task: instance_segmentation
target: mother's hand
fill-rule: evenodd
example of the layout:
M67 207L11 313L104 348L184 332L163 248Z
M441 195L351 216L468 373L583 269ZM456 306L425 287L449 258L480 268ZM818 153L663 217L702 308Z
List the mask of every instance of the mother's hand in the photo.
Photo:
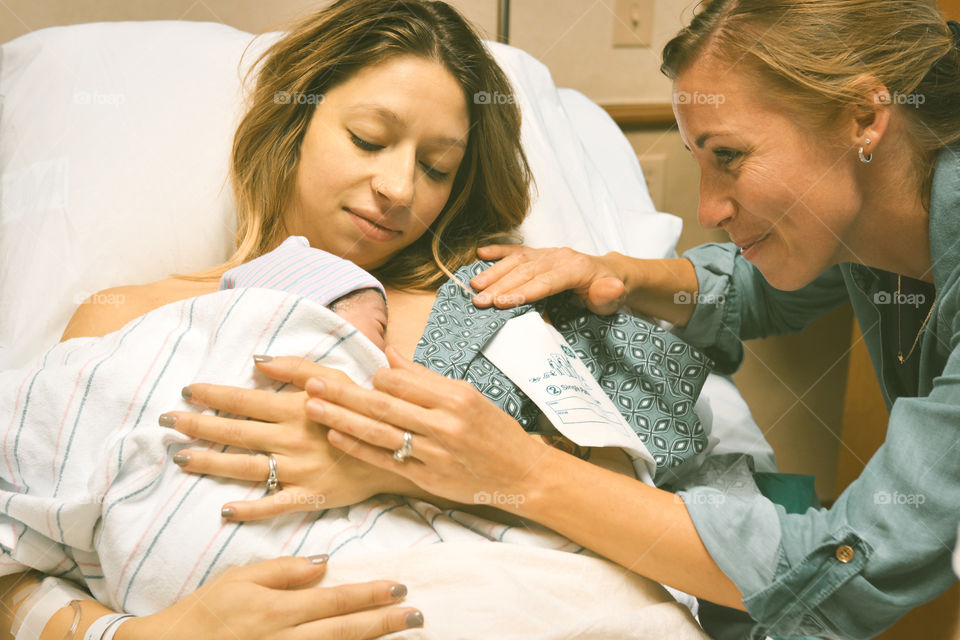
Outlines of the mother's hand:
M616 273L609 258L587 255L568 248L535 249L517 245L492 245L477 249L478 256L486 260L500 260L470 281L471 286L483 292L473 299L478 308L494 305L500 308L508 308L535 301L566 290L573 290L592 312L603 315L614 313L625 299L626 289L622 276Z
M231 569L175 604L152 615L131 619L119 627L115 637L119 640L131 640L143 638L166 638L216 640L286 640L327 638L341 640L358 640L373 638L412 627L423 626L422 614L410 607L384 608L401 601L407 589L398 583L384 580L325 588L311 588L325 572L326 556L311 558L283 557Z
M529 437L518 423L465 381L452 380L404 359L389 346L386 352L392 368L379 370L374 377L374 391L329 378L308 380L306 388L310 398L306 405L307 416L330 427L328 437L333 445L364 461L406 477L430 493L462 503L486 503L496 493L512 495L514 499L506 506L521 505L529 473L542 457L554 451L540 440ZM405 431L412 433L412 450L405 462L396 460L393 453L403 445Z
M173 459L186 471L254 482L264 482L269 474L269 453L275 457L281 490L257 500L231 502L224 505L223 517L236 521L262 519L285 513L338 507L358 503L378 493L399 492L396 482L401 478L365 463L330 446L326 437L327 429L306 417L304 409L306 394L298 389L291 392L275 392L199 383L185 387L184 396L192 403L251 419L247 420L190 412L169 412L160 417L160 423L192 437L244 449L250 453L227 453L197 448L181 450ZM351 384L346 374L297 357L280 357L256 363L257 368L269 377L302 388L310 376Z

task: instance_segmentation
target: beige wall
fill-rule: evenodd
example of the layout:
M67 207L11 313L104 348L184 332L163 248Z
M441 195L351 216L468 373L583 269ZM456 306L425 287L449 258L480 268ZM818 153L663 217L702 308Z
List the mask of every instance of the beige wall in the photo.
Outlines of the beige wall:
M670 82L659 73L659 51L682 25L681 17L691 0L658 0L652 2L654 18L652 47L612 47L615 0L511 0L510 43L532 54L550 67L557 85L575 88L597 102L669 101Z
M850 326L850 309L842 309L816 323L803 335L749 342L747 362L735 378L760 425L775 448L782 471L816 474L818 493L825 499L833 496ZM574 87L600 103L669 101L670 83L659 74L659 49L682 24L682 16L689 14L689 0L652 0L653 29L650 47L614 48L612 42L615 0L512 0L511 43L524 49L547 64L559 86ZM1 0L0 5L0 43L42 27L92 21L177 19L222 22L252 32L271 30L311 8L326 4L324 0ZM675 129L629 131L630 140L640 157L663 156L665 172L660 208L683 217L685 224L680 250L707 241L725 241L724 234L700 230L696 221L698 168L683 147ZM496 33L496 0L450 0L490 38Z
M33 30L53 26L85 22L135 20L186 20L220 22L237 28L256 33L272 30L312 9L329 4L330 0L0 0L0 42L4 42ZM449 0L489 38L495 37L497 0Z

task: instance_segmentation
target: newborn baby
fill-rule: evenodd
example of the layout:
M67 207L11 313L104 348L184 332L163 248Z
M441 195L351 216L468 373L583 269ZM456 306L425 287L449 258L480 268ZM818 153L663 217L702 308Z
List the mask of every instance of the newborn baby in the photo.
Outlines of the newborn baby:
M370 274L351 262L319 249L312 248L306 238L301 236L291 236L273 251L225 272L220 281L220 289L245 288L264 288L302 295L328 308L351 324L382 351L386 345L385 337L387 313L385 292L381 284Z

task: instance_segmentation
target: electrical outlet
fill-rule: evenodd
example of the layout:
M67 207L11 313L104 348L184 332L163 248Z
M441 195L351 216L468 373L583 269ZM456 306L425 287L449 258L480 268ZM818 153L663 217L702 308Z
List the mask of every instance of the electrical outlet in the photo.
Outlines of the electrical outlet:
M655 0L616 0L614 14L613 47L649 47L652 40Z
M660 211L664 211L664 205L666 169L666 154L651 154L638 157L648 190L655 207Z

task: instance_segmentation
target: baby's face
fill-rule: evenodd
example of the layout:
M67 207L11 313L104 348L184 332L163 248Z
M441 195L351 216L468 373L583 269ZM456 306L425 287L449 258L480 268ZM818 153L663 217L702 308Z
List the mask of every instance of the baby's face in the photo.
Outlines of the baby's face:
M341 317L348 321L376 345L382 351L386 346L385 335L386 331L387 313L386 303L381 293L374 289L364 289L342 298L331 305L331 309Z

